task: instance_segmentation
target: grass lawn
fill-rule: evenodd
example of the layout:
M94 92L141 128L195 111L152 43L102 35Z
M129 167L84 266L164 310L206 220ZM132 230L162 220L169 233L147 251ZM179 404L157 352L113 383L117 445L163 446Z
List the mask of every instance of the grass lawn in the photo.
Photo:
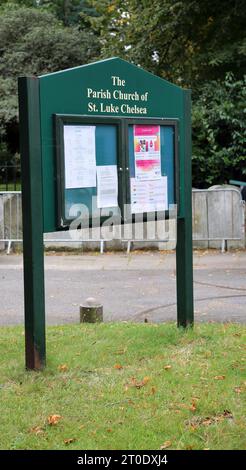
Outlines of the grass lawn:
M21 184L19 183L13 184L15 183L8 183L8 185L4 184L0 184L0 192L5 191L21 191Z
M109 324L51 327L47 328L47 367L44 372L26 372L24 368L24 336L22 327L0 328L0 409L1 449L145 449L246 449L245 412L246 379L245 374L245 326L232 324L197 324L193 330L178 330L174 324L153 325L149 324L114 323Z
M0 192L5 191L21 191L21 183L15 183L17 184L12 183L8 183L8 185L7 185L3 183L1 184L0 185Z

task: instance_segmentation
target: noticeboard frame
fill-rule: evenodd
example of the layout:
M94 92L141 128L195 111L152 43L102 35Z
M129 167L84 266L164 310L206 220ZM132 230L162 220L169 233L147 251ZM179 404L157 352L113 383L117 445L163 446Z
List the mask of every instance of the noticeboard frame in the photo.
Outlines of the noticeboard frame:
M55 150L56 172L56 212L57 230L68 230L73 218L67 219L65 212L65 165L64 142L64 126L68 124L83 125L111 124L116 126L117 130L117 164L118 186L118 206L121 212L121 224L128 223L135 223L139 217L132 213L130 219L124 215L124 203L131 204L129 160L129 126L141 124L173 127L173 141L174 157L173 161L174 181L173 180L174 189L175 203L179 210L179 149L178 140L179 119L151 118L136 118L114 117L79 115L54 114L54 128ZM108 216L101 216L96 219L89 218L89 227L93 227L100 226L108 220ZM154 216L154 220L169 219L169 210L165 210L160 216L155 211ZM148 220L148 213L142 212L143 223Z

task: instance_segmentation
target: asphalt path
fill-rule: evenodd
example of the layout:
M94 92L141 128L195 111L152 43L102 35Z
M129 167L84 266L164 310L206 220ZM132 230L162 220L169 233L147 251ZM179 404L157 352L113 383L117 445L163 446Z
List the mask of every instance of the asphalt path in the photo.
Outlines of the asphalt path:
M114 253L70 255L66 254L45 254L45 265L46 315L48 324L78 323L79 319L79 306L84 303L88 297L93 297L103 305L104 321L134 321L141 322L146 321L161 322L176 320L176 288L175 253L153 252ZM243 323L246 319L246 251L227 252L223 254L218 251L194 251L194 277L195 321L201 321L238 322ZM1 301L0 316L0 325L9 325L22 324L24 317L23 272L23 255L3 254L0 257L0 297Z

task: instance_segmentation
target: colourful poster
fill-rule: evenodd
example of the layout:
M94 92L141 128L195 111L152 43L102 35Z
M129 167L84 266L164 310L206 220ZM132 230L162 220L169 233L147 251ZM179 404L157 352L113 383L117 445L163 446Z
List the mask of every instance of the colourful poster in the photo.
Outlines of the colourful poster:
M161 162L160 139L160 126L146 125L134 125L134 145L135 167L135 176L136 180L155 180L161 178Z

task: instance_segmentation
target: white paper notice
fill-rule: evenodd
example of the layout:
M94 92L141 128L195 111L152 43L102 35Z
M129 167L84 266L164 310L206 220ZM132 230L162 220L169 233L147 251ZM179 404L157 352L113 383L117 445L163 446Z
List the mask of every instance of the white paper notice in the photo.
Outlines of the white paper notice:
M131 178L131 209L132 213L136 213L151 212L159 211L168 210L168 204L167 181L167 176L163 176L158 180L146 181L138 180L135 178Z
M118 187L117 166L115 165L107 165L103 166L97 166L97 208L118 207Z
M64 128L64 138L65 172L65 188L69 189L75 188L96 187L96 162L95 139L95 126L65 125Z

